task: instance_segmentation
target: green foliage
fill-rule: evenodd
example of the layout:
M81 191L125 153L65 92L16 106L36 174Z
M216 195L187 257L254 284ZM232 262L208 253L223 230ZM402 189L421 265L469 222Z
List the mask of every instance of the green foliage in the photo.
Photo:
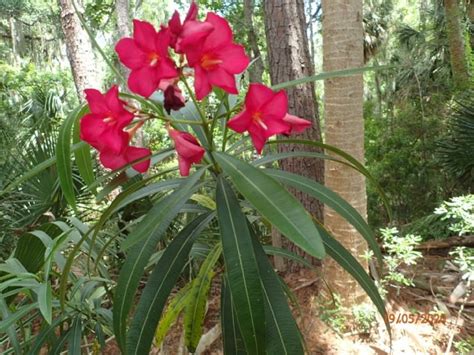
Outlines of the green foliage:
M386 270L381 281L381 287L393 286L398 289L403 285L408 286L413 285L412 280L398 269L402 266L412 266L416 265L417 260L422 256L421 252L415 250L415 248L421 241L421 237L416 235L409 234L402 236L400 236L397 228L386 228L381 230L381 235L383 242L382 246L385 250L384 263L386 267Z
M474 233L474 195L467 195L465 196L454 197L448 201L443 202L441 206L435 209L434 214L441 216L442 220L447 222L451 231L461 236L468 233Z
M453 262L458 266L460 271L462 274L462 279L466 281L469 284L474 281L474 249L465 247L458 247L449 253L453 258Z
M474 187L474 163L472 158L474 154L474 91L470 90L465 93L464 98L462 97L455 106L449 122L449 133L442 138L438 144L438 157L442 165L446 170L454 179L465 187L470 192Z

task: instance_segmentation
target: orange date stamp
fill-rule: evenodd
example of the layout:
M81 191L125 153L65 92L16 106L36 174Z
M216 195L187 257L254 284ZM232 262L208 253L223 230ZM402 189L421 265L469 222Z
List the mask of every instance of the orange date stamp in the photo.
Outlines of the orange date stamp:
M438 324L446 324L447 319L445 314L416 313L388 313L386 316L386 320L392 324L429 324L433 325Z

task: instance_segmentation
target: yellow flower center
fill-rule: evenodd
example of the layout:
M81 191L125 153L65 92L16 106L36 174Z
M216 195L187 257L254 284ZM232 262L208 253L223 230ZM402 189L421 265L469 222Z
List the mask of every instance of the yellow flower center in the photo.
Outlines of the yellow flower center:
M223 61L218 59L213 56L209 54L205 54L201 59L200 64L201 62L201 67L206 70L210 70L214 69L217 65L221 64Z

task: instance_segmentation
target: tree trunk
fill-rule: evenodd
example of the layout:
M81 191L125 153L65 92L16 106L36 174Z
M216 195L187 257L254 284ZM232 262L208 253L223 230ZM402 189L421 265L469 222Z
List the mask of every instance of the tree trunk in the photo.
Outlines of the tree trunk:
M451 68L454 84L457 89L464 89L468 87L469 83L469 74L464 41L464 34L461 27L461 12L458 0L444 0L447 36L449 45Z
M335 146L345 151L363 163L364 159L363 85L362 74L348 77L329 79L325 81L325 139L327 144ZM363 0L322 0L323 18L323 71L330 71L362 67L364 62L363 23ZM367 202L365 180L363 175L347 166L326 160L325 175L326 186L340 195L347 201L366 219ZM332 291L340 294L346 307L363 302L368 298L353 278L331 259L327 258L323 263L323 272ZM367 263L359 257L368 249L366 243L353 227L331 209L325 208L324 218L326 227L332 234L339 241L367 268Z
M19 35L18 28L18 24L14 17L10 17L9 20L10 32L12 47L12 62L14 65L18 65L20 61Z
M249 69L249 76L250 82L261 82L264 70L263 59L260 52L258 44L257 36L255 32L255 28L253 24L253 17L254 9L255 5L254 0L244 0L244 18L245 24L247 28L247 36L250 47L252 53L252 57L255 61Z
M75 13L75 10L72 4L72 0L59 0L61 12L61 24L65 39L68 59L70 63L71 68L79 100L84 102L84 89L89 88L95 88L100 89L100 79L99 79L91 43L87 33L83 28L79 19Z
M313 71L309 53L303 0L283 0L279 1L265 0L264 3L266 36L267 40L271 82L275 84L312 75ZM316 96L313 82L287 89L290 113L312 121L313 127L293 138L313 140L321 140L321 136ZM322 182L324 178L324 162L318 159L306 158L293 158L281 162L281 169L296 173L317 181ZM319 201L300 192L292 190L293 194L299 199L307 210L316 218L322 221L323 215L323 206ZM318 149L312 149L293 144L279 146L280 152L304 150L321 151ZM282 243L284 247L303 255L302 251L285 239ZM292 262L289 266L289 271L295 271L300 267ZM274 242L278 244L279 235L274 230L273 235Z
M130 27L130 23L129 0L116 0L115 8L117 19L117 28L118 38L130 37L131 33ZM124 77L127 78L129 74L129 69L124 66L125 65L120 65L120 69Z

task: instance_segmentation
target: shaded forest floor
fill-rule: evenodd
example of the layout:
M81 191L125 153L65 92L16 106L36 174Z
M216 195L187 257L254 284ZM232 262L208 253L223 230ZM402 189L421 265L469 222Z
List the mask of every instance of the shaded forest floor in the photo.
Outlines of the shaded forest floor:
M445 354L448 347L450 355L456 353L454 342L474 336L474 296L465 302L463 312L459 314L462 299L454 303L448 302L448 297L459 281L459 273L450 271L449 257L436 255L425 255L412 271L410 276L414 277L417 287L402 287L398 290L392 289L388 296L388 314L393 314L392 331L392 354ZM284 277L287 283L296 296L300 307L294 307L294 313L306 341L308 354L390 354L390 346L388 334L382 320L372 327L369 333L356 329L339 332L321 320L321 308L318 299L319 290L318 273L304 269L299 274L291 274ZM217 277L212 287L204 331L208 335L210 345L198 352L200 354L222 354L219 325L220 287ZM154 349L151 354L178 355L188 354L184 347L181 318L169 333L160 349ZM112 340L104 354L118 354L116 345ZM414 314L412 325L406 320L409 314ZM431 323L424 315L432 314ZM441 314L446 315L443 323Z

